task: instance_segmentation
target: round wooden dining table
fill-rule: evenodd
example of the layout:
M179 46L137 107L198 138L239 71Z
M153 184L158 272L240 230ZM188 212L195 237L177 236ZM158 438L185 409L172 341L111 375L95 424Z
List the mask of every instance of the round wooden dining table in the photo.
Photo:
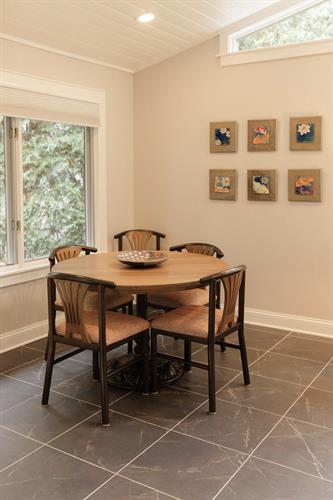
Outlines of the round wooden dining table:
M141 317L147 318L147 294L154 293L169 292L196 288L201 286L200 279L226 270L229 266L225 260L201 254L173 251L175 252L162 252L167 255L167 260L159 265L151 267L133 267L120 263L117 258L118 252L97 253L69 259L55 264L52 271L114 283L117 288L137 295L136 314ZM109 378L110 384L132 389L138 389L141 383L140 366L135 373L123 374L115 380ZM162 369L163 373L160 378L164 380L165 384L169 383L183 374L182 368L164 360L163 364L168 363L168 370ZM140 350L141 345L137 344L135 352ZM122 364L121 358L113 362ZM170 374L165 373L169 370Z

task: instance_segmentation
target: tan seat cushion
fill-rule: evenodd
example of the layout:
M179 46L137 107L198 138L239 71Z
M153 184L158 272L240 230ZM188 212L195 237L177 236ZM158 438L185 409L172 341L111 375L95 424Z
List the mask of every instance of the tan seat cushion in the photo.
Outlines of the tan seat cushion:
M175 308L183 306L192 305L202 306L208 304L209 300L209 293L207 289L196 288L196 289L176 291L177 292L164 292L156 294L152 294L148 295L148 303L151 304L163 307L164 306L169 308Z
M119 312L106 311L106 343L109 345L125 339L131 336L141 332L149 328L149 322L136 316L124 314ZM99 343L98 312L85 312L83 315L83 319L89 338L92 343ZM66 327L66 323L64 322L57 325L56 329L57 335L65 336ZM79 340L82 338L79 334L74 334L73 338Z
M105 309L107 310L117 308L129 303L133 301L134 297L131 294L115 289L106 288L105 293ZM85 311L90 312L98 310L98 293L95 291L88 290L85 299L84 307ZM55 304L58 309L60 308L63 309L63 306L60 298L57 293L57 296Z
M196 336L202 338L208 338L208 315L209 309L204 306L184 306L160 315L151 322L151 328L181 334ZM215 328L215 333L217 333L218 326L222 317L223 311L220 309L216 309Z

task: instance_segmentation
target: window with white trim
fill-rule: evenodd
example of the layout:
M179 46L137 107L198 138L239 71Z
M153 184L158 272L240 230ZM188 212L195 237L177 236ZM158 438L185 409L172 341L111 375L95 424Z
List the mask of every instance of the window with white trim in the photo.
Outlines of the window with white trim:
M282 13L279 18L274 20L267 20L261 23L261 26L250 27L242 33L231 35L229 44L230 52L239 52L263 48L278 47L284 46L289 44L329 39L333 37L333 0L322 0L318 2L312 2L305 8L300 4L297 11L290 15L290 11Z
M87 126L34 119L10 117L1 115L0 120L0 267L8 269L12 264L22 268L29 262L45 259L53 247L65 244L90 244L91 221L90 214L90 155L91 129Z

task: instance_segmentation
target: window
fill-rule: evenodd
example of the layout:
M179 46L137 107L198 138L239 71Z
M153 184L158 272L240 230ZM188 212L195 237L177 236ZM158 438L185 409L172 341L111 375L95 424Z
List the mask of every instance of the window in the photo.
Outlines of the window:
M333 37L333 0L327 0L319 3L262 28L239 37L235 37L235 51L241 51L267 47L281 46L292 43L325 39Z
M26 263L47 257L52 248L67 243L77 244L90 242L90 206L89 202L90 174L89 165L90 151L90 129L83 126L29 119L6 118L2 116L0 122L0 265L7 266L13 263L23 267Z

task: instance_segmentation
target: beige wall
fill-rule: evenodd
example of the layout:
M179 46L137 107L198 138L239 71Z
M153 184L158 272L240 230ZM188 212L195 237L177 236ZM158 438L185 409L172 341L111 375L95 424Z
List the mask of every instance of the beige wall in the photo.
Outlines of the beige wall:
M86 87L103 89L106 93L106 158L108 177L108 213L104 215L108 220L108 242L110 249L113 242L113 234L124 228L133 227L134 201L133 153L132 119L133 111L133 78L131 74L76 60L19 44L2 40L0 48L0 69L16 72ZM45 283L40 280L28 284L0 289L0 334L23 328L46 319L46 304Z
M136 226L146 226L165 232L168 236L167 245L194 240L213 243L221 247L230 263L246 263L248 267L247 308L333 321L333 207L332 203L333 183L332 139L333 133L333 55L328 55L259 63L221 68L217 58L218 42L216 38L153 67L135 74L134 81L135 219ZM323 152L289 152L288 143L289 116L307 115L323 115ZM287 169L301 167L322 169L322 203L292 203L287 201ZM278 202L247 202L246 183L246 169L276 169L278 174ZM277 152L247 153L247 119L276 118L278 123ZM239 174L238 202L214 201L208 200L208 171L212 168L236 168ZM236 120L239 125L239 145L237 154L209 154L209 121Z

